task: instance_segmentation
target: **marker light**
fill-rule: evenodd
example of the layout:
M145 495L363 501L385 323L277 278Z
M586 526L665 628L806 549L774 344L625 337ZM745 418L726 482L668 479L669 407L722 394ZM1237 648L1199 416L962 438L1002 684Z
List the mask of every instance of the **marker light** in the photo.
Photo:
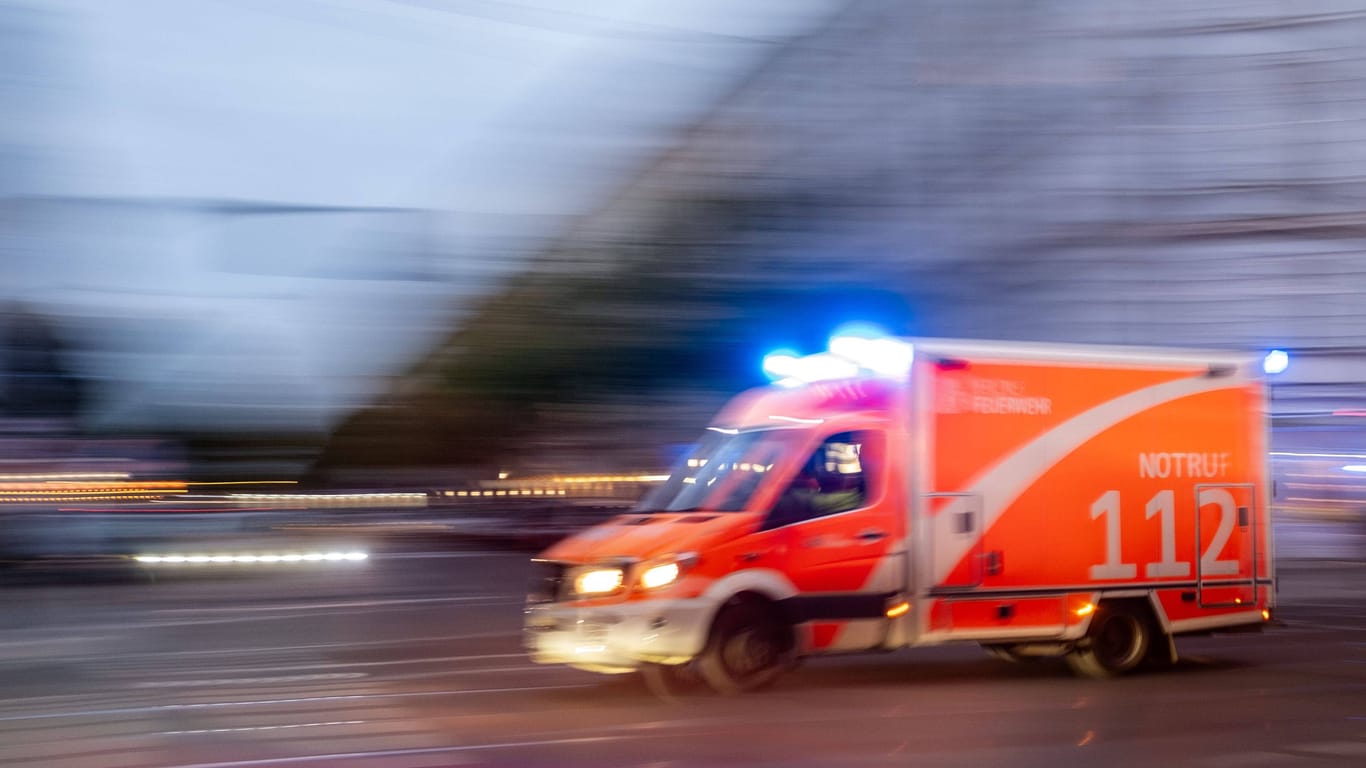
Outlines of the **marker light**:
M1270 374L1278 374L1283 372L1288 368L1289 358L1288 354L1282 350L1272 350L1265 356L1263 365L1265 373Z
M622 586L624 573L621 568L596 568L581 572L575 579L574 584L576 593L582 595L599 595L613 593Z
M888 608L884 614L889 618L896 618L906 614L910 611L910 603L904 601Z
M1077 616L1082 617L1089 615L1095 611L1095 604L1088 602L1073 611Z

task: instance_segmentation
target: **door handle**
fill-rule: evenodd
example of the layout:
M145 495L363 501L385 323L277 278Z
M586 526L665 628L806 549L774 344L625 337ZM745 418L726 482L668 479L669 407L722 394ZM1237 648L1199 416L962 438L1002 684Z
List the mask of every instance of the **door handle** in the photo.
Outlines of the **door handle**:
M736 556L736 559L741 562L748 563L754 562L760 559L765 553L763 552L745 552Z
M867 543L872 543L881 540L887 536L886 532L874 529L867 529L857 534L857 538L862 542Z

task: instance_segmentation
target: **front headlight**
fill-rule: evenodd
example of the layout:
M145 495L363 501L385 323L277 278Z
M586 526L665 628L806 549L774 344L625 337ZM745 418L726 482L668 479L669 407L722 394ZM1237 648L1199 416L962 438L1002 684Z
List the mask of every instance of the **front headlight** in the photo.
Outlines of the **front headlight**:
M641 571L638 581L642 589L655 589L667 586L676 582L688 568L695 564L698 558L695 554L689 553L675 556L667 560L647 567Z
M624 571L620 568L613 567L611 568L595 568L581 571L574 579L574 585L575 593L581 595L600 595L612 593L620 589L624 581Z
M677 561L653 566L641 573L640 582L641 586L646 589L652 589L669 585L677 580L683 571Z

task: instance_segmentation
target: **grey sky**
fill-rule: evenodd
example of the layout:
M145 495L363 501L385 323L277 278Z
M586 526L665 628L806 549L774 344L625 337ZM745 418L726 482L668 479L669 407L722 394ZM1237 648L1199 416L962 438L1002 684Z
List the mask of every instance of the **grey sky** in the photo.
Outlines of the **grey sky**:
M572 204L551 180L581 176L595 161L661 139L660 131L697 110L781 38L806 25L832 4L826 0L674 0L666 3L613 0L534 0L516 3L488 0L64 0L80 17L74 31L89 67L81 76L92 97L72 117L103 129L84 137L101 158L80 186L94 194L237 198L332 204L558 212Z

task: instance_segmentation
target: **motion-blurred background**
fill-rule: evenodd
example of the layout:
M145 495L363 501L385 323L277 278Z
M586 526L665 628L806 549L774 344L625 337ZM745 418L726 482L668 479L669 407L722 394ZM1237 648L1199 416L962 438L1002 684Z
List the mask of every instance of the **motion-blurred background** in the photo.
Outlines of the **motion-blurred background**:
M761 381L760 355L776 346L814 352L837 325L861 320L901 334L1287 350L1290 366L1272 378L1279 506L1349 516L1364 497L1351 467L1366 446L1366 4L1344 0L1086 2L1082 0L699 0L691 2L608 0L5 0L0 16L0 467L14 481L131 482L120 493L150 495L136 480L242 483L295 480L301 489L409 490L433 496L525 478L596 482L602 496L631 495L663 468L729 393ZM25 485L6 492L18 503L44 499Z
M1118 766L1361 765L1366 746L1366 43L1364 0L0 0L0 764L10 768L179 768L535 766ZM1269 357L1278 601L1266 634L1184 640L1177 668L1106 684L1062 678L1052 666L986 660L974 646L812 662L764 697L662 704L638 684L530 662L522 644L531 550L628 507L658 482L732 393L766 381L760 360L772 350L813 353L848 322L906 335L1220 348Z

